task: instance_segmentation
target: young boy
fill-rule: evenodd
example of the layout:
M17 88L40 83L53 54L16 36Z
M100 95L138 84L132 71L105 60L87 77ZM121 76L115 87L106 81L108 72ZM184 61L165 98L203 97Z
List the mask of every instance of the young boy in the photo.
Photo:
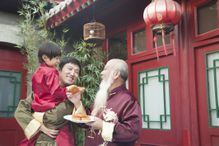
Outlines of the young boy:
M59 73L56 67L59 64L61 55L61 49L55 44L53 42L47 41L42 44L39 48L38 54L38 58L40 63L40 65L35 72L32 77L32 86L33 96L34 98L32 104L32 109L36 112L43 112L53 108L60 103L64 101L67 97L66 95L67 89L66 87L60 87Z
M32 77L32 82L33 100L31 108L33 109L34 113L33 112L33 117L39 121L42 122L42 118L45 112L54 108L60 103L67 99L67 97L66 93L71 90L71 86L65 87L61 87L60 84L59 72L56 68L60 62L61 53L61 49L55 44L53 42L47 41L42 44L39 48L38 54L38 58L40 63L40 65L35 72ZM56 138L56 143L59 145L63 144L66 146L70 146L74 145L74 143L71 139L72 135L69 131L69 128L65 126L61 128L57 137Z

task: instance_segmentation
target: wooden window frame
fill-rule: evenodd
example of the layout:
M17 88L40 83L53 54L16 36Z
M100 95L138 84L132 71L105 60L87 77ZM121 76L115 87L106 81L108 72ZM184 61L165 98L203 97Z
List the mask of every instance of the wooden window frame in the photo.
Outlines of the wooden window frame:
M14 87L12 91L11 92L13 93L13 97L11 97L13 102L11 103L12 104L7 106L9 107L5 110L0 111L1 114L5 114L7 116L0 116L0 118L9 118L13 117L15 111L17 106L18 102L16 104L16 100L19 101L20 96L21 98L22 89L21 91L22 87L22 72L15 71L9 70L0 70L0 71L3 75L0 75L0 78L4 78L9 80L9 81ZM20 80L17 79L17 76L14 75L16 74L20 75ZM18 90L19 91L18 95L16 95L16 91ZM3 74L4 72L7 74Z
M143 22L141 22L132 25L128 27L127 32L127 39L128 45L127 43L128 53L128 58L130 61L131 62L136 62L150 59L154 59L157 58L156 55L156 51L154 47L153 46L153 37L152 28L148 26ZM145 45L147 49L147 50L144 51L136 54L131 53L133 52L133 32L135 32L139 30L143 29L144 27L146 35L145 42L146 43ZM165 56L164 49L163 51L163 46L158 46L159 56ZM166 44L166 47L169 53L168 54L168 55L172 54L172 49L169 48L172 48L172 44L170 43L171 44Z
M202 34L198 34L198 28L197 13L197 8L200 6L204 6L204 5L209 3L211 1L207 0L197 0L195 1L193 0L192 4L191 2L192 8L192 17L190 18L194 18L192 20L192 24L194 29L192 30L196 30L193 33L193 37L194 41L200 41L208 39L213 37L218 36L219 32L219 21L218 22L218 28L204 33ZM218 4L217 6L218 10L217 19L219 20L219 2L218 0Z

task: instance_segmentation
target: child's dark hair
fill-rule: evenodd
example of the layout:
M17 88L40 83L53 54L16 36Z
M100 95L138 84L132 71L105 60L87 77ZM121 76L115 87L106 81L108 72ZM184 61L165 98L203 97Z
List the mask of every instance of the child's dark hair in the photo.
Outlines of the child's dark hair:
M45 41L47 42L43 42L40 46L38 52L38 58L40 63L43 63L44 62L42 58L43 55L45 55L50 59L55 58L53 57L61 56L61 51L60 47L53 42L49 41Z
M63 57L65 58L61 58L59 65L59 69L62 70L63 66L68 63L70 63L74 64L78 66L80 70L79 75L81 71L81 65L79 61L75 58L71 57Z

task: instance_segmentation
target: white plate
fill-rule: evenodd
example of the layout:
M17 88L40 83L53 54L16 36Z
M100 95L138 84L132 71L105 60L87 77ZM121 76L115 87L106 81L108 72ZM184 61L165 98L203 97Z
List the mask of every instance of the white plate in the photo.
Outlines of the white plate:
M89 119L91 120L82 120L74 119L73 120L72 115L65 115L64 118L65 119L75 123L87 123L95 121L94 120L94 116L89 116Z

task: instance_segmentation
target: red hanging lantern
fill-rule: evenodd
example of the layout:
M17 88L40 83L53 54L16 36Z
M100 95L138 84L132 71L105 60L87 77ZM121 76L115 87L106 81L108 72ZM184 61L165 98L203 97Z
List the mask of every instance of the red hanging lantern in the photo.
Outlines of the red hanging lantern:
M173 34L174 27L179 21L181 17L181 10L180 5L176 2L172 0L153 0L145 9L143 15L144 20L146 24L147 25L151 27L153 32L155 46L157 57L157 59L159 59L159 55L157 47L157 36L160 35L162 36L162 41L165 54L167 55L167 53L165 41L164 37L169 34L171 35L171 39L173 43L173 52L175 56L176 54L174 36L174 32Z

